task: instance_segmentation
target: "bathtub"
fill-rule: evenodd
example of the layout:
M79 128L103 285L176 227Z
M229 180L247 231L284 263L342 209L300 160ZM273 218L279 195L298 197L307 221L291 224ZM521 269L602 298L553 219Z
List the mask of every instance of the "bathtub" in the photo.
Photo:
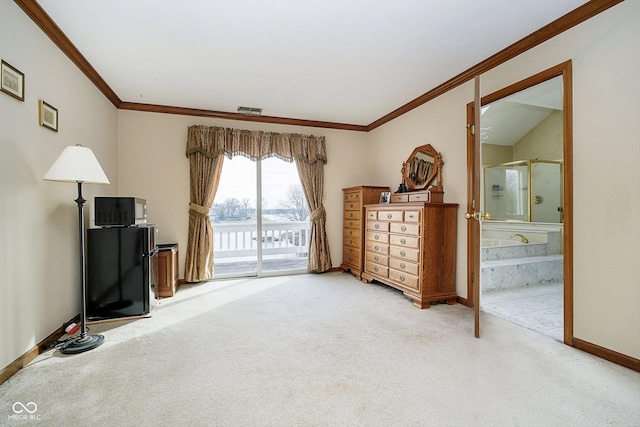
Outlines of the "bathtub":
M524 243L518 240L503 239L491 238L483 238L481 242L481 248L488 248L505 247L523 245L526 243Z
M488 261L499 260L515 258L549 255L548 243L523 243L521 240L514 237L514 239L487 238L483 238L481 242L481 261Z
M482 227L481 254L481 260L494 260L557 254L562 254L562 246L561 237L562 225L526 223L520 223L485 221ZM523 243L519 236L510 237L516 233L524 235L530 243Z

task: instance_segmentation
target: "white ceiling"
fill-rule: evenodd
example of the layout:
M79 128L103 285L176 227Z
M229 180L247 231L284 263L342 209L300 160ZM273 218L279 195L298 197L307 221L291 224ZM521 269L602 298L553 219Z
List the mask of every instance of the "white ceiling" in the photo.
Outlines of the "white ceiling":
M367 125L398 108L583 4L586 0L273 0L120 0L98 1L76 0L37 0L122 101L211 110L236 113L238 105L263 108L263 115L270 116L361 125Z
M512 146L521 139L554 111L563 109L563 98L562 77L559 76L489 104L481 109L481 139L483 143L498 145Z

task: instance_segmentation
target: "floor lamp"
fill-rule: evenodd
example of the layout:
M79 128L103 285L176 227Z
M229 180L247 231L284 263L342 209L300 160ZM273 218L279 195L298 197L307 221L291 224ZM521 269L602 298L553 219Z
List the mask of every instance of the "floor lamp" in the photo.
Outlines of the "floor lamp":
M79 336L64 343L60 348L62 354L72 354L84 352L100 346L104 340L104 335L88 335L86 321L86 296L87 292L86 283L85 240L84 217L83 211L86 200L82 196L82 183L101 184L109 184L109 181L92 151L88 148L80 145L66 147L45 175L43 180L77 183L78 197L75 201L78 207L80 264L80 270L82 294L81 321L81 331Z

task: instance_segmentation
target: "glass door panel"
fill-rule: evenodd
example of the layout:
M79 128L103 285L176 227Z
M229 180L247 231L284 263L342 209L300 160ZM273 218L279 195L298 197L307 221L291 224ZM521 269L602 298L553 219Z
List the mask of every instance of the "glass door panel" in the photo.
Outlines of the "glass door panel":
M219 185L210 214L214 235L214 278L229 276L245 276L258 275L258 243L256 202L257 198L256 183L256 163L242 156L237 156L232 159L225 158Z
M301 272L307 269L307 253L309 230L309 209L304 195L295 163L289 163L274 157L260 161L261 175L261 196L262 206L261 213L262 237L262 272L266 273L280 271Z

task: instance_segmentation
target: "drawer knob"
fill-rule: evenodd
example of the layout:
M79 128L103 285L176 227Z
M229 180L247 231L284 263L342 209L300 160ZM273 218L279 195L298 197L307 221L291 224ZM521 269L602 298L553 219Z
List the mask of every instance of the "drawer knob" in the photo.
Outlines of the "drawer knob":
M403 263L400 263L400 268L404 270L406 267L407 266Z
M406 252L404 251L400 251L400 255L403 257L406 256Z
M377 251L379 250L379 246L377 245L373 247L375 248L374 249Z
M387 215L387 219L391 219L392 218L392 214L388 213Z
M405 276L401 275L400 278L400 279L403 283L405 280Z
M377 263L379 261L379 257L377 256L375 256L374 259Z
M349 216L352 217L353 217L353 213L349 213Z
M405 232L406 230L406 226L402 225L404 226L401 226L401 231Z
M353 204L352 202L350 205L350 206L352 209L354 205Z
M374 271L377 272L378 272L378 267L374 267Z
M379 224L375 224L374 228L377 229L379 229Z
M402 238L400 242L402 243L400 244L406 244L406 239Z
M374 238L376 239L374 240L379 240L379 235L376 234Z
M349 234L352 235L353 235L353 231L349 231Z

